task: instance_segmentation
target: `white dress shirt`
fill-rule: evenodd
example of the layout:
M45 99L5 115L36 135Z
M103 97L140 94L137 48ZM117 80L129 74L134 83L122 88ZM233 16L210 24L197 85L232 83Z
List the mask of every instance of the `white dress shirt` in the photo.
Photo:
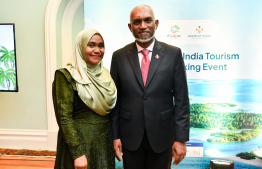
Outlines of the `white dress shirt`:
M143 59L143 54L141 52L144 48L143 48L136 43L137 48L138 52L138 57L140 65L141 68L142 57ZM149 47L146 48L146 49L150 51L148 55L149 57L150 62L151 60L152 54L155 41L155 38L154 40Z

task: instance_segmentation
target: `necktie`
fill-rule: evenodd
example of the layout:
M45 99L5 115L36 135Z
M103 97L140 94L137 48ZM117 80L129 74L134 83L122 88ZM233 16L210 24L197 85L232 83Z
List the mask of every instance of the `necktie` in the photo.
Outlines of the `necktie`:
M141 71L143 80L144 86L146 85L147 77L150 64L150 61L148 56L149 50L145 49L144 49L140 52L144 55L143 56L141 64Z

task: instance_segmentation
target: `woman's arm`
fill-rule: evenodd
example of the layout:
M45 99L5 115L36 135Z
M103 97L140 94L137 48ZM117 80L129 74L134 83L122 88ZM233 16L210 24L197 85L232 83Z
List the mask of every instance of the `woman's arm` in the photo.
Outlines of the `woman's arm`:
M74 91L71 85L67 80L65 76L61 71L57 70L55 73L55 79L53 85L53 100L55 109L56 119L60 129L62 131L63 137L68 145L73 159L76 159L84 155L84 154L80 140L79 135L76 128L75 123L73 119L73 109L74 95Z

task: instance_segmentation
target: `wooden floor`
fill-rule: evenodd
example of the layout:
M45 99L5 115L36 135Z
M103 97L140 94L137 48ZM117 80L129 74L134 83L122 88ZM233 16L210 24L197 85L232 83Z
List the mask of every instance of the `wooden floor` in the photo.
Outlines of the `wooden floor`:
M54 167L55 158L53 157L39 157L21 156L0 156L0 169L51 169L51 168L53 169Z

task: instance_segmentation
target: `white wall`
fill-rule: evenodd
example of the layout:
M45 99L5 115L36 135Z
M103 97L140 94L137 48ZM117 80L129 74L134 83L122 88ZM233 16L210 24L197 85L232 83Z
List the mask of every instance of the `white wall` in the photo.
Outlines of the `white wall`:
M48 126L49 121L48 116L46 82L46 73L45 36L45 17L48 0L25 0L21 1L13 0L0 0L0 23L15 23L16 41L17 70L19 91L17 93L9 92L0 92L0 148L18 148L39 149L50 149L50 142L48 132L50 130ZM57 51L56 62L59 69L62 65L62 55L61 24L64 11L70 0L61 0L57 13L56 24L56 41ZM84 21L83 2L75 13L72 26L72 39L74 40L77 33L84 28ZM54 149L56 142L52 141L51 149Z

